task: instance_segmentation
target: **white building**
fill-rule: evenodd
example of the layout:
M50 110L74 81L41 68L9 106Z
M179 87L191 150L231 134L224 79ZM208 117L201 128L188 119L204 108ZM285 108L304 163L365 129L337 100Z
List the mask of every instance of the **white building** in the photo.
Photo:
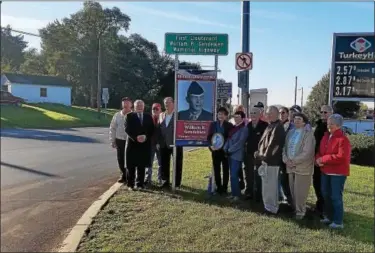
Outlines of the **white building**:
M71 107L71 97L72 87L70 83L66 80L62 78L54 76L46 76L28 75L12 73L4 73L1 77L1 89L8 91L15 96L25 99L27 103L54 103L66 105Z
M266 109L267 105L268 107L267 100L268 91L266 88L262 88L260 89L251 89L249 92L249 108L250 108L254 107L258 102L262 102Z

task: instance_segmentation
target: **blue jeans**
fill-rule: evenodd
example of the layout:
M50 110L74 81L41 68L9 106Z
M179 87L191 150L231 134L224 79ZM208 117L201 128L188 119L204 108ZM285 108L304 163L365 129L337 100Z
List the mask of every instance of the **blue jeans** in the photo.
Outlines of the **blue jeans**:
M161 181L161 164L160 151L156 149L156 146L153 146L151 152L151 167L146 168L146 181L152 182L152 171L153 167L152 165L154 161L155 156L156 154L156 157L158 165L158 181Z
M321 189L324 201L323 213L327 218L336 224L340 225L343 224L343 217L344 213L343 202L343 195L344 185L347 177L340 175L329 175L322 173L321 176Z
M239 182L239 172L241 168L242 170L242 161L238 161L231 158L229 160L230 170L230 174L231 190L232 196L238 197L242 194L241 193Z

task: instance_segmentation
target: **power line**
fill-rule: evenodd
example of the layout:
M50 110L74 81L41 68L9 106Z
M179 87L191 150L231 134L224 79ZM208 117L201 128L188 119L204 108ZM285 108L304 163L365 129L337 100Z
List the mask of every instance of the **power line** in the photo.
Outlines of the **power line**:
M27 35L38 37L42 37L40 35L32 33L27 32L14 29L13 28L1 27L2 30L10 30L10 31L22 34Z

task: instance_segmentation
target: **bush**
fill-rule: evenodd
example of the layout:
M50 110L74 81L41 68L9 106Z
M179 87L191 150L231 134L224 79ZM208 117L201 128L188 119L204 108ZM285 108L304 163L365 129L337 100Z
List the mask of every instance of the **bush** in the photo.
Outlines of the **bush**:
M362 134L358 134L356 135L350 135L349 138L351 143L352 149L351 162L354 164L368 166L374 166L375 164L374 151L374 137L372 136L367 136Z

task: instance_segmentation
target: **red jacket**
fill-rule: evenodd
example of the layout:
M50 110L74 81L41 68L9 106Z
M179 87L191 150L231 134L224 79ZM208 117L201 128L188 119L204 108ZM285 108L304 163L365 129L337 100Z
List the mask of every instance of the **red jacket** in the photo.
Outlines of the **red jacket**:
M316 159L320 158L323 165L321 168L322 173L327 174L336 174L340 175L349 176L350 173L351 147L350 141L342 130L336 130L329 140L330 133L328 132L325 133L320 143L319 151L316 155Z

